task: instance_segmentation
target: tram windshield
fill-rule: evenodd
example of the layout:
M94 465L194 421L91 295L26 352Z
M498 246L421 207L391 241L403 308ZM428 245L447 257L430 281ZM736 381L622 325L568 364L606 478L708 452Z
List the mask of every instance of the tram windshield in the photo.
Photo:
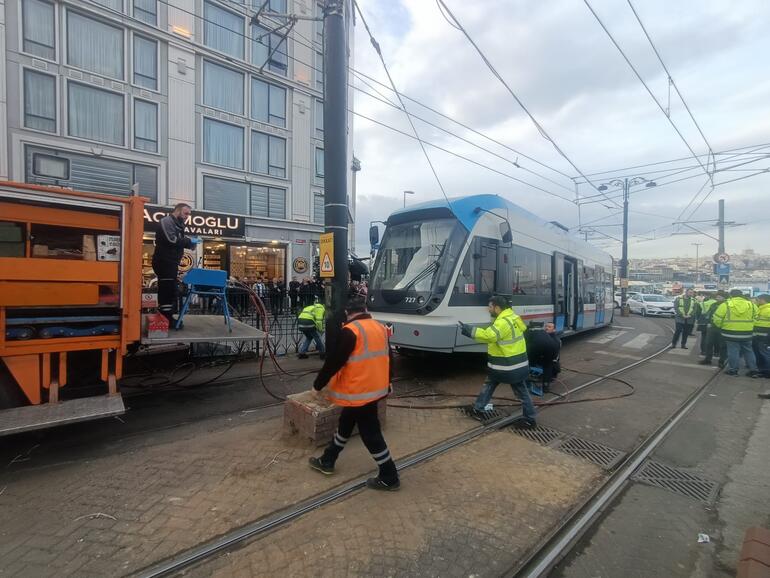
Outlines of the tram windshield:
M431 291L436 281L449 277L459 255L465 236L465 230L456 219L449 218L398 224L388 227L380 248L375 271L371 280L371 290L387 290L425 292Z

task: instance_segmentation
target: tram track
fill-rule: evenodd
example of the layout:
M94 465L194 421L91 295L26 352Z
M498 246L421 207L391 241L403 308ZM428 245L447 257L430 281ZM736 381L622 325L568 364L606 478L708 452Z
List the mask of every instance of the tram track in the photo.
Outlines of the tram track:
M599 520L601 516L620 496L630 482L633 474L641 467L644 462L666 439L669 435L689 413L698 401L702 398L708 387L717 377L721 371L716 371L700 386L691 393L669 416L664 422L644 439L580 505L523 560L503 574L506 578L538 578L547 576L554 567L568 556L582 538Z
M213 558L222 553L244 544L324 506L338 501L365 487L366 477L361 477L342 484L326 492L283 509L176 555L140 570L132 575L142 578L155 578L174 575L184 570ZM508 427L522 416L518 410L512 414L484 424L450 438L396 461L400 471L420 464L476 439L485 434ZM671 347L667 346L638 360L569 389L564 395L572 395L631 370L656 358L666 352ZM706 389L704 384L698 391ZM692 396L687 400L694 400Z

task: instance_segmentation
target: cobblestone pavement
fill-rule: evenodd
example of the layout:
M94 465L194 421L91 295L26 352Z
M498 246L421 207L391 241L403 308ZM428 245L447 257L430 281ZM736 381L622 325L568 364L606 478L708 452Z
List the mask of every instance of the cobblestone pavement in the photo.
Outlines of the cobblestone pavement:
M290 504L374 469L370 457L359 441L351 443L341 464L340 475L329 478L315 477L305 463L314 450L292 438L284 439L281 433L281 408L272 408L272 418L241 413L227 430L209 432L197 430L197 435L146 448L82 463L26 471L17 476L5 475L0 498L0 576L90 576L123 575ZM419 411L394 409L389 412L386 436L395 456L402 457L474 426L475 422L462 418L457 412L438 411L426 416Z
M395 494L363 490L340 502L327 506L238 550L190 571L192 576L431 576L440 577L497 576L518 560L545 535L601 475L599 468L557 451L528 441L506 430L488 435L403 473L401 490Z

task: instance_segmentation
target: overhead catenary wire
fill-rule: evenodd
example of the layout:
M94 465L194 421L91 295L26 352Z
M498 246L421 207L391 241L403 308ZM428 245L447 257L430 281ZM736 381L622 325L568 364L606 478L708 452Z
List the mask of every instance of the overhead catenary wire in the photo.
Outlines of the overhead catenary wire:
M566 154L535 117L524 103L500 74L485 54L443 0L437 0L438 4L442 7L468 41L474 48L490 71L500 82L516 102L527 115L543 138L547 140L554 148L579 174L585 181L598 191L598 187L588 178ZM613 203L617 205L616 201L608 199Z
M673 86L687 112L708 148L709 152L713 158L713 149L683 96L661 56L656 46L636 10L631 0L626 0L629 6L660 63L666 73L671 86Z
M442 193L448 205L450 205L449 197L424 144L422 140L411 116L398 92L394 81L385 61L381 48L379 44L374 37L362 11L357 2L353 0L354 9L358 12L370 40L371 44L378 56L386 75L406 117L417 140L428 164Z
M698 156L672 119L663 106L653 93L638 71L605 24L593 8L588 0L583 0L587 7L599 24L612 43L618 51L656 104L674 129L677 134L701 167L706 175L711 175L706 166L701 162Z

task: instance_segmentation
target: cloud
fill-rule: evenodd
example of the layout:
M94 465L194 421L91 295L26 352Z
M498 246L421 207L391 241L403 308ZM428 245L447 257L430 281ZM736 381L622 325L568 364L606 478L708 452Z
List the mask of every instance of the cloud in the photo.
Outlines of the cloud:
M623 60L583 3L564 0L537 3L506 0L478 0L472 3L445 0L532 113L578 168L586 173L689 156L688 149ZM714 0L691 4L657 0L634 4L714 150L770 141L770 87L763 55L770 52L767 11L761 0L734 4ZM495 80L463 36L443 19L434 2L423 0L359 0L399 90L571 176L578 172L544 139L501 84ZM359 118L355 118L355 151L364 168L358 175L358 246L361 253L368 244L368 220L384 220L391 211L401 206L403 189L418 193L411 203L440 197L442 193L416 141ZM548 220L577 224L577 206L428 146L427 150L449 196L496 192ZM559 182L564 189L415 120L421 137L452 151L566 197L575 198L573 181L465 130L410 102L408 109L510 160ZM632 60L659 101L668 107L668 83L665 75L627 4L606 0L591 0L592 5ZM630 232L635 235L672 223L705 180L705 175L633 196L631 208L654 216L631 213ZM716 199L725 198L736 219L756 220L756 203L767 199L769 174L719 187L695 214L696 220L716 215ZM361 113L410 134L411 129L403 113L356 92L354 107ZM388 83L360 22L356 28L355 68ZM692 239L678 236L632 245L632 256L685 254ZM676 96L671 94L671 117L696 153L706 153L706 145ZM760 252L761 227L745 226L729 231L738 251L751 244ZM608 215L608 210L598 203L583 207L581 218L586 221ZM656 165L627 172L664 182L669 181ZM731 172L715 176L716 183L747 173ZM579 186L581 195L597 194L587 185ZM620 228L601 230L619 237ZM770 167L770 159L750 166ZM678 166L696 165L691 158ZM615 243L610 250L617 255L620 247ZM384 96L393 97L386 89L378 87ZM699 174L696 169L682 176Z

